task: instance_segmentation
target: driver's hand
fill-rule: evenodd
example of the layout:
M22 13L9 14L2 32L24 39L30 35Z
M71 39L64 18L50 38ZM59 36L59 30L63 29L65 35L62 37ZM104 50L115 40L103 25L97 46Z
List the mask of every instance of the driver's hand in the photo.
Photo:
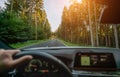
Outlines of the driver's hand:
M26 61L27 60L33 59L31 58L33 57L29 55L21 57L21 58L13 60L12 56L15 55L15 54L21 52L18 50L5 50L1 49L0 52L0 73L4 72L22 63Z

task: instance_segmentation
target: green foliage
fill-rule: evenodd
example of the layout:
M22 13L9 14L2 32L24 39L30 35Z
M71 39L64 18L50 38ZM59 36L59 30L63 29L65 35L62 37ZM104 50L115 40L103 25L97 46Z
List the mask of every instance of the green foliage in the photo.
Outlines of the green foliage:
M5 12L1 13L0 14L0 34L1 38L5 39L6 41L12 43L12 42L16 42L17 40L24 39L29 39L27 38L28 34L26 33L29 33L29 28L24 25L26 25L22 19L20 18L18 18L20 17L16 15L18 14L13 13L15 14L11 13L13 14L10 13Z
M31 40L24 42L20 42L12 44L10 44L11 47L16 48L20 48L33 45L42 43L46 41L47 40Z
M49 22L47 18L46 13L43 7L43 0L7 0L6 5L6 9L0 13L0 37L7 41L7 42L12 43L18 42L21 41L32 40L30 39L34 40L37 39L35 40L48 39L50 37L51 31Z
M103 9L103 5L97 4L96 3L96 7L92 1L90 2L90 6L89 8L88 3L90 1L86 0L83 0L83 2L81 3L73 2L75 3L71 4L69 8L65 7L64 7L62 15L62 20L60 25L56 32L57 37L71 43L74 43L79 45L90 46L92 44L91 40L93 37L93 41L95 45L94 46L100 46L111 47L115 47L115 40L113 26L114 26L116 25L106 24L102 24L99 22L99 18L101 14L100 15L101 11L102 7ZM120 26L119 23L117 27L118 31L118 39L120 39L120 34L119 36L120 30ZM91 25L90 27L90 22L89 22L91 19ZM98 45L97 45L97 41L100 44ZM120 42L119 40L119 44L120 46ZM96 16L95 14L96 11ZM91 32L92 30L92 34Z

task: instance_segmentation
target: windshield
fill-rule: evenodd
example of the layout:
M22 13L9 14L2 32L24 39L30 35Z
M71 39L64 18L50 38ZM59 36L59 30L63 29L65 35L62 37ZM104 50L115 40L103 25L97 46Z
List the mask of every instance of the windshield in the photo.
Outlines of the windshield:
M54 46L52 47L69 46L75 46L96 47L105 47L120 48L120 10L119 5L120 1L118 0L100 0L102 1L96 0L1 0L0 3L0 39L4 40L5 41L11 46L14 48L20 48L33 45L36 45L32 47L49 47ZM47 42L45 41L50 41L46 43L48 44L47 45L42 42Z

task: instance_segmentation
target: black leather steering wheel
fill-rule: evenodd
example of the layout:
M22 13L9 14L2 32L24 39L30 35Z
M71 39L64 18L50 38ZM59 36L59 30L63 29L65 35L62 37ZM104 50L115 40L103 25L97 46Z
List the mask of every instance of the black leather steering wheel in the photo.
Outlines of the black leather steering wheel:
M21 52L15 55L15 58L18 58L25 55L32 55L33 57L33 59L38 59L43 60L55 66L58 70L55 72L42 73L40 72L25 72L25 68L28 64L30 61L26 61L26 62L16 67L16 77L73 77L71 72L65 64L61 61L55 57L47 53L38 51L23 51L25 52Z

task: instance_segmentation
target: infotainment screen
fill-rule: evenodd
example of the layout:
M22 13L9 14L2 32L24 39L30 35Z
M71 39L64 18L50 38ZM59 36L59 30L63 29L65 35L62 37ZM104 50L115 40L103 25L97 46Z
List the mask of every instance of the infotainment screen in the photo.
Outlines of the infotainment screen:
M80 53L80 52L76 54L74 65L75 68L116 68L116 66L114 58L112 53L82 53L84 52Z
M88 56L81 56L80 59L81 66L90 66L90 57Z

